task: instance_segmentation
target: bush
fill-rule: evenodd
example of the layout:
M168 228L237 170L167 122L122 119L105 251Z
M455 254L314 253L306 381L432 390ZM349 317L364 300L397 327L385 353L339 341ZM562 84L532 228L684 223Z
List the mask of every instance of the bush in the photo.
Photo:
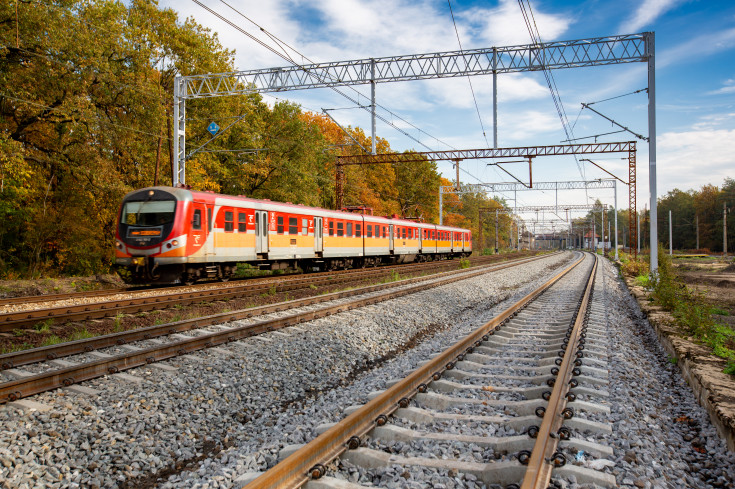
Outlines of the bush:
M678 277L672 266L670 257L659 246L659 266L657 272L650 277L650 283L652 290L652 294L657 303L672 313L679 328L711 348L714 355L728 360L728 366L725 370L726 373L735 374L735 331L728 327L719 324L711 317L719 310L708 303L702 293L696 293L679 281Z

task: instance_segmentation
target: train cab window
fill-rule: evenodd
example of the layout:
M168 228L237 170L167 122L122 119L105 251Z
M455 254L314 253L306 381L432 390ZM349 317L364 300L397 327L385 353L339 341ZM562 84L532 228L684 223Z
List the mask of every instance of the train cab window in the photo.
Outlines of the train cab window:
M277 219L277 233L279 234L283 234L284 232L284 220L283 216L278 216Z
M210 208L207 209L207 214L208 228L209 232L211 232L213 223L212 222L212 209Z
M225 232L232 232L234 228L234 213L231 211L226 211L225 213L225 217L224 228Z
M366 224L366 237L371 238L372 236L372 225L368 224L367 226Z
M328 235L330 236L334 236L334 221L329 221L328 226L329 232L328 230Z
M201 230L202 225L201 220L201 210L197 208L194 212L192 222L192 228L195 230Z
M307 218L302 218L302 233L304 236L308 235L308 222Z
M289 230L288 234L293 235L297 235L298 233L298 218L293 217L289 217Z
M340 222L338 222L337 225L337 236L340 237L344 236L344 223Z
M246 217L246 213L238 213L238 232L242 233L247 231Z
M348 237L352 237L353 235L353 223L349 222L346 225L346 236Z
M359 224L356 224L356 231L355 236L359 238L360 236L361 238L361 224L357 223Z

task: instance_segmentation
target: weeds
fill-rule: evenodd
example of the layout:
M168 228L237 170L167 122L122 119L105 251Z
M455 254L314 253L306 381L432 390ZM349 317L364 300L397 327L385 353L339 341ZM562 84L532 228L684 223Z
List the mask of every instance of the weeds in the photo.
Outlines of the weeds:
M53 319L47 319L47 320L37 323L33 326L34 330L40 333L45 334L50 332L50 328L53 323Z
M730 316L730 315L729 311L722 309L718 307L712 307L711 310L711 314L716 315L726 316Z
M462 257L459 261L459 268L462 269L466 269L470 267L470 263L469 259L463 258Z
M41 345L42 346L49 346L57 344L64 342L64 339L56 335L52 335L46 338L45 338Z
M85 328L81 328L73 332L67 339L67 341L75 341L94 337L95 335L91 333Z
M33 348L33 345L29 343L22 343L24 344L16 345L12 345L8 347L4 347L0 348L0 354L6 354L29 349Z
M114 326L113 330L115 333L123 331L124 329L122 326L122 320L124 316L122 313L118 313L114 318L113 322Z
M712 315L721 310L710 305L702 294L693 291L680 281L673 268L670 257L660 246L659 251L659 267L657 273L650 277L650 282L653 297L657 303L672 314L676 321L677 326L682 330L711 348L714 355L728 360L728 366L725 371L735 376L735 331L718 323L713 319Z

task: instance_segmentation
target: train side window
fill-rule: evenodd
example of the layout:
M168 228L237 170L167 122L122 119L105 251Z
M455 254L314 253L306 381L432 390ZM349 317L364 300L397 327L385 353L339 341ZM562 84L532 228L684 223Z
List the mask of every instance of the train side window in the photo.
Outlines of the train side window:
M201 210L197 208L194 212L192 222L192 228L195 230L201 230Z
M346 236L348 237L352 237L353 235L353 224L352 222L348 222L347 224L346 222Z
M407 237L407 228L403 228L403 234L402 232L403 236L402 235L403 239L406 239Z
M238 213L238 232L246 232L247 230L246 218L246 214L244 213Z
M284 220L283 216L278 216L277 219L277 233L279 234L283 234L284 232Z
M387 226L383 226L382 229L383 227L383 231L382 235L384 239L385 238L387 237Z
M338 222L337 225L337 236L340 237L344 236L344 223L342 222Z
M356 224L356 231L355 236L359 238L360 236L361 238L361 224L357 223L359 224Z
M232 232L234 228L234 213L231 211L226 211L225 213L225 217L224 228L225 232Z
M289 230L288 234L291 235L297 235L298 233L298 218L294 217L289 217Z
M329 221L329 230L328 232L329 236L334 236L334 221Z
M372 237L372 225L368 224L366 227L366 237Z
M302 233L304 236L308 235L308 221L306 218L302 218Z
M210 233L212 230L213 225L212 220L212 209L210 208L207 209L207 213L208 229Z

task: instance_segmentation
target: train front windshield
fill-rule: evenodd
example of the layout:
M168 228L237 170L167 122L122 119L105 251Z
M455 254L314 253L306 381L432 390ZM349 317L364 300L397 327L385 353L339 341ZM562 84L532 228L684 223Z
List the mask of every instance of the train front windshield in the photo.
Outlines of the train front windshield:
M176 201L172 200L157 201L128 201L123 206L121 222L128 225L145 227L146 226L159 226L173 222L176 205Z

